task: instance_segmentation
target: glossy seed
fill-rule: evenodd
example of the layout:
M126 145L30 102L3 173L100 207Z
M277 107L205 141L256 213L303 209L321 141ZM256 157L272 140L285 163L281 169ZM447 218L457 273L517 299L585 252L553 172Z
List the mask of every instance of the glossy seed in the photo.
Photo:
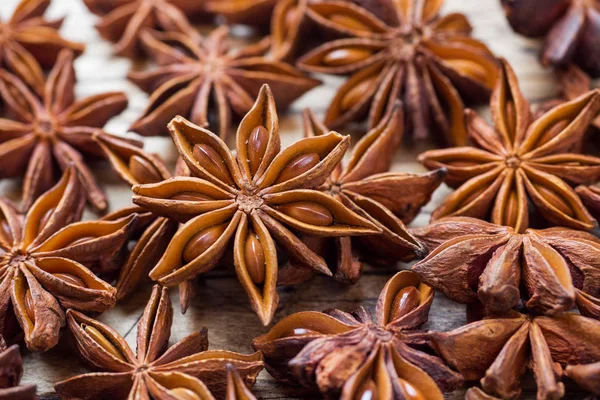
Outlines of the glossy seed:
M53 213L54 209L55 208L50 208L40 219L40 221L38 227L38 232L41 232L49 221Z
M517 221L518 213L519 210L517 194L513 189L509 194L505 207L504 214L504 220L503 225L514 227Z
M283 213L301 222L312 225L323 226L330 226L333 222L333 215L326 207L317 203L309 201L299 201L279 206L278 209Z
M133 155L129 160L129 170L131 174L134 178L139 184L143 184L154 183L162 181L161 173L146 159L137 155Z
M574 217L573 211L567 202L553 191L550 189L544 186L536 184L532 184L535 188L543 198L555 207L561 212L565 214L570 217Z
M458 71L465 75L469 76L475 80L482 82L486 82L486 70L481 65L469 60L454 59L450 60L445 60L444 64L448 65L449 67Z
M211 147L205 144L197 144L194 145L192 154L194 159L209 173L221 181L230 185L233 185L233 180L222 157Z
M377 400L379 399L377 387L373 379L367 379L361 384L354 397L354 400Z
M340 107L342 112L347 111L365 97L365 94L374 82L378 76L374 75L369 77L361 82L357 84L352 86L352 88L344 94L340 102Z
M281 338L299 336L315 335L319 335L319 332L318 332L314 330L303 328L295 328L285 331L281 334Z
M247 153L248 161L252 175L254 175L258 169L266 151L269 138L269 135L267 130L264 126L260 125L252 131L252 132L248 140L247 147Z
M425 400L426 398L416 387L404 379L398 378L398 383L402 390L404 395L404 399L409 400Z
M540 137L537 142L538 147L550 141L559 134L568 126L569 122L568 120L561 120L554 124L545 131Z
M226 223L223 224L215 225L204 229L194 235L188 242L184 248L182 256L185 262L187 263L192 261L203 253L218 240L221 235L223 234L227 227Z
M80 325L84 331L99 345L106 351L121 361L127 362L125 357L123 355L111 341L96 328L85 324Z
M261 284L265 281L266 266L265 257L263 249L257 235L253 232L249 231L245 244L244 253L246 268L253 282L257 284Z
M182 192L179 192L169 198L173 200L186 201L209 201L213 199L209 197L196 192L186 191Z
M392 322L405 315L417 308L420 304L420 294L417 288L413 286L409 286L404 288L397 293L392 302L390 310L390 315L389 322Z
M25 299L25 310L27 315L31 321L35 321L35 314L34 310L35 308L32 296L29 288L26 290Z
M175 398L179 400L201 400L201 397L197 394L191 390L186 388L177 388L170 390L170 395Z
M328 17L330 21L338 24L350 29L355 30L366 31L370 31L369 27L356 19L346 15L338 14L332 14Z
M356 48L340 48L342 49L337 49L330 52L323 57L322 62L329 66L341 66L350 64L358 62L364 60L368 58L372 55L372 52L366 49Z
M53 276L72 285L83 287L87 287L84 281L80 278L74 275L66 273L54 273Z
M304 173L309 170L315 166L319 163L320 159L319 155L316 153L305 153L297 156L290 160L281 171L276 181L275 182L276 184L287 181L296 177Z
M506 104L505 109L505 116L508 133L510 137L511 141L515 138L517 121L516 120L516 111L514 102L509 100Z

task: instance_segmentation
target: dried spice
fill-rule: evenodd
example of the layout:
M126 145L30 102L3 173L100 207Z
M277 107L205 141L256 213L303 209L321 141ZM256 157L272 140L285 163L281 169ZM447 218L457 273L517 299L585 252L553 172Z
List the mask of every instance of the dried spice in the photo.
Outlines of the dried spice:
M323 184L343 156L349 144L349 138L333 132L327 135L301 140L281 152L277 112L274 99L266 84L261 90L255 104L242 121L238 130L235 156L218 136L177 116L169 125L173 140L181 157L191 171L191 177L175 177L160 183L134 186L133 202L158 215L166 216L185 223L175 235L157 266L150 273L150 277L164 285L173 286L191 279L215 267L232 243L237 276L250 298L251 305L263 323L269 324L278 304L276 288L278 265L276 242L292 256L314 270L332 275L324 260L309 249L295 234L341 237L377 233L378 229L373 223L353 212L332 197L313 189Z
M512 28L518 33L530 37L545 37L545 44L541 54L541 60L544 65L552 65L564 66L572 62L576 63L594 77L600 76L600 55L598 51L598 43L600 27L600 7L597 1L567 0L501 0L505 13Z
M85 204L84 189L78 178L76 170L69 166L60 181L36 201L25 215L20 215L10 201L0 198L0 332L6 337L12 336L5 331L11 329L11 317L16 316L25 337L25 342L30 350L45 351L55 346L59 338L59 329L65 325L64 309L73 309L85 312L102 312L114 306L116 299L116 289L94 275L86 266L98 264L108 266L115 262L135 223L135 215L109 222L89 221L79 222Z
M73 333L78 351L83 359L101 372L83 374L55 384L55 390L62 399L139 399L214 399L212 393L218 396L226 393L227 383L231 379L228 365L236 368L246 385L253 385L258 374L263 368L262 355L258 353L247 355L221 350L208 350L208 341L206 327L194 333L167 349L173 318L173 312L167 289L156 285L138 325L137 336L137 354L134 353L123 337L110 327L73 310L69 310L67 314L69 329ZM227 397L232 400L237 397Z
M407 270L398 273L387 282L378 299L375 324L367 310L361 307L352 314L337 310L322 312L302 312L290 315L278 323L266 334L254 339L252 346L264 354L266 369L276 380L288 383L299 383L305 386L316 388L327 397L344 399L384 398L391 399L443 399L441 390L450 391L462 385L462 377L450 369L437 357L422 351L427 346L422 333L415 329L426 322L434 294L433 290L420 282L418 275Z
M13 345L8 348L2 336L0 336L0 400L33 400L37 399L36 394L36 389L35 385L18 386L22 378L23 370L22 361L18 345Z
M142 41L149 54L156 60L160 67L146 71L131 72L128 77L143 90L151 94L149 103L142 115L129 129L146 136L168 134L166 127L174 115L180 115L190 119L193 123L205 127L210 123L211 129L217 129L221 138L226 138L231 123L232 115L241 117L250 110L262 84L269 84L281 110L309 90L318 85L319 81L306 77L290 65L264 57L269 47L268 38L257 43L237 50L230 50L227 42L228 28L220 27L211 32L208 37L200 39L173 32L166 33L146 31L142 36Z
M38 98L18 77L0 69L0 94L14 119L0 119L0 178L24 177L22 209L27 210L39 195L50 188L56 181L56 167L62 171L72 164L80 175L89 202L97 211L104 212L107 208L107 199L87 165L85 158L92 156L99 157L103 154L93 139L93 134L101 129L107 121L123 111L127 105L127 99L124 93L112 92L95 95L79 100L75 100L75 77L72 52L64 50L60 55L45 84L43 98ZM129 140L135 144L140 143Z
M506 61L502 59L502 74L494 90L490 104L494 128L469 109L466 113L466 120L470 137L474 142L474 146L428 151L420 155L419 159L428 169L447 168L446 184L457 189L432 213L432 221L447 216L466 216L487 219L497 224L511 226L518 232L523 232L529 227L538 225L530 215L530 205L538 212L534 215L551 224L586 230L592 229L596 223L571 186L594 182L600 178L600 158L572 153L573 147L578 145L592 120L600 108L600 92L592 91L552 109L537 119L532 119L529 104L520 91L515 73Z
M147 29L159 29L163 31L179 32L194 37L200 37L187 18L205 13L204 0L197 0L191 1L183 0L84 0L85 5L93 13L102 18L95 26L98 31L103 38L114 43L114 49L115 53L122 56L131 57L139 56L142 51L140 35Z
M437 16L443 1L412 1L396 2L397 24L387 24L362 7L335 0L324 0L308 4L309 15L318 26L336 35L350 37L330 41L305 55L298 62L299 67L308 71L335 74L353 74L338 91L326 113L325 125L336 128L348 123L361 121L368 113L369 128L373 128L393 105L396 99L402 99L405 109L407 132L417 139L428 137L430 131L439 131L443 140L450 145L465 145L466 139L463 116L463 101L476 102L486 101L497 78L497 67L493 56L484 44L470 37L471 26L463 14L450 14L443 17Z
M472 391L467 398L474 399L493 399L483 394L505 398L517 398L521 391L520 384L527 367L532 370L536 381L538 399L561 399L565 393L564 385L560 380L564 367L568 365L576 365L579 370L583 365L600 361L600 322L572 313L566 313L551 317L541 316L528 316L514 312L509 318L492 318L474 322L449 332L429 332L431 343L444 360L464 376L465 380L469 381L481 379L482 390Z
M44 19L44 13L50 4L50 0L21 0L17 6L11 18L6 21L0 21L0 68L4 69L19 77L22 81L36 93L40 95L44 94L44 86L45 82L44 69L50 69L57 60L62 49L70 49L77 55L81 54L85 48L83 44L72 42L61 37L57 30L62 26L63 19L53 20Z
M572 365L567 365L564 371L565 375L576 382L581 387L597 395L600 395L600 362L594 362L596 363Z

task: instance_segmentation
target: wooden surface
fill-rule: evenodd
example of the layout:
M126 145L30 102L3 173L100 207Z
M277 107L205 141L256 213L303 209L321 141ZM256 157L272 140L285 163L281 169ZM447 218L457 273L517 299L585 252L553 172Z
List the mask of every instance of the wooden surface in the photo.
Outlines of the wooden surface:
M147 96L125 78L132 64L130 60L112 55L110 44L102 40L93 28L96 17L89 13L80 0L54 0L48 14L54 17L67 16L62 32L65 37L87 43L87 50L76 62L78 82L76 89L78 97L114 90L125 91L129 98L129 108L108 124L105 130L119 135L126 134L127 128L141 113L147 102ZM250 352L250 340L266 331L249 307L245 293L237 281L233 270L211 271L200 283L198 295L185 316L178 313L178 300L174 291L172 297L176 312L171 337L172 344L202 326L208 327L211 348ZM525 94L532 102L550 98L556 90L550 72L543 70L536 59L539 43L519 37L510 30L503 16L498 0L448 0L443 12L458 11L467 14L475 28L474 35L488 44L493 51L513 63ZM349 311L362 304L372 309L382 287L394 271L369 269L355 286L344 286L324 277L319 277L308 283L297 287L280 289L280 305L274 319L276 321L293 312L337 308ZM73 352L65 339L58 346L45 354L30 353L23 349L25 373L23 384L36 384L42 399L55 398L52 387L54 382L89 371ZM311 105L321 116L342 79L326 77L325 84L304 96L280 120L283 147L301 137L300 111ZM134 348L136 326L151 289L147 285L132 297L98 318L122 334ZM464 307L453 303L438 293L425 329L449 330L465 323ZM107 165L101 165L94 170L108 192L112 210L130 204L130 190L116 178ZM254 391L262 399L298 398L304 394L300 391L278 385L264 371L260 376ZM416 162L416 154L429 147L422 143L415 147L399 150L393 169L400 171L421 172L425 170ZM168 138L148 138L146 148L159 153L170 162L174 161L175 152ZM429 214L450 191L444 187L436 192L434 198L412 225L425 225ZM18 182L1 182L0 194L18 198ZM4 19L11 13L18 0L1 0L0 14ZM523 398L535 398L535 386L530 375L526 382ZM464 398L464 390L447 395L449 399ZM576 394L572 398L582 398Z

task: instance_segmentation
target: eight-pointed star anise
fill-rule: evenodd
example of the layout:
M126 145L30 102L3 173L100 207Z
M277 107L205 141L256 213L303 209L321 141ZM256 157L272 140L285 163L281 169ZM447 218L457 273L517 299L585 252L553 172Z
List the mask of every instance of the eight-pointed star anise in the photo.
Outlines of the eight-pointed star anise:
M368 310L361 307L352 314L338 310L331 310L324 312L301 312L288 316L278 323L267 333L255 339L251 345L264 354L266 367L270 374L278 380L288 383L299 383L305 386L318 388L325 396L344 400L361 399L443 399L441 390L453 390L462 384L462 377L450 369L437 357L423 351L426 346L423 333L414 330L427 321L434 294L431 288L421 283L417 274L407 271L398 273L387 282L378 299L375 324Z
M309 16L322 28L350 38L337 39L326 43L302 57L298 63L299 67L308 71L352 75L338 91L328 109L325 120L327 126L336 128L349 122L361 121L368 112L369 127L373 128L398 99L402 99L405 109L407 132L416 138L425 138L431 130L440 132L444 141L450 145L464 145L466 141L463 116L463 100L479 102L487 100L497 77L497 67L494 58L484 44L470 37L471 26L464 15L454 13L440 18L437 13L443 2L438 0L404 0L395 2L398 24L390 25L384 23L368 11L351 3L338 0L324 0L308 4Z
M314 253L297 237L297 233L320 236L342 237L377 233L380 229L370 221L353 212L332 197L314 189L323 184L343 156L349 144L349 138L336 133L300 140L281 152L277 112L274 99L266 84L261 90L254 106L243 119L238 129L235 156L217 135L193 124L181 117L176 117L169 125L173 140L181 156L191 171L191 177L175 177L160 183L133 186L133 202L159 215L167 216L185 223L175 235L157 266L150 273L150 277L164 285L177 285L213 268L233 241L234 261L238 278L249 296L252 307L265 325L270 322L278 304L276 288L278 269L277 249L275 241L293 257L316 271L331 275L325 261Z
M530 225L536 225L530 217L530 205L534 206L540 217L552 224L587 230L592 229L596 223L569 184L581 184L594 182L600 178L600 158L577 154L570 152L581 140L592 120L600 108L600 92L592 91L571 101L558 105L536 120L532 119L529 104L520 91L515 73L506 61L502 60L502 72L491 99L491 111L494 128L490 126L472 110L466 110L466 121L470 137L474 142L474 146L427 151L418 158L428 169L447 168L446 184L457 189L432 213L432 221L445 216L465 216L488 219L497 224L511 226L518 232L524 232Z
M167 349L173 320L173 312L167 289L156 285L138 324L137 337L137 356L132 350L123 337L110 327L73 310L69 310L67 315L69 328L73 334L78 351L83 359L101 372L97 372L76 376L56 384L55 389L62 399L81 399L90 400L117 399L214 400L213 395L226 395L228 382L235 377L228 377L232 365L241 374L246 385L254 384L256 377L263 367L262 357L259 352L247 355L221 350L208 350L207 330L204 328L186 337L171 347ZM227 400L235 400L235 396Z
M23 370L22 361L18 345L13 345L8 348L2 336L0 334L0 400L33 400L37 399L36 394L36 389L35 385L18 386L22 378Z
M85 45L69 41L61 37L58 31L64 19L52 20L47 20L42 16L50 4L50 0L21 0L17 6L11 18L5 21L0 20L0 67L16 75L21 79L38 94L43 94L45 78L43 70L52 68L57 59L61 49L70 49L78 55L82 53Z
M0 332L4 335L11 327L13 311L24 333L27 348L37 351L46 351L58 343L60 329L65 323L64 309L73 309L88 312L102 312L114 306L116 299L116 289L94 275L87 267L96 264L109 264L114 262L134 225L136 217L132 216L109 222L93 221L79 222L85 204L84 189L80 183L75 169L69 166L60 181L36 201L25 215L20 215L9 201L0 198Z
M89 201L94 208L102 213L108 206L106 197L87 165L87 160L83 157L102 157L102 152L93 139L93 134L104 126L108 120L123 111L127 105L127 99L124 93L114 92L95 95L79 100L75 100L75 75L72 52L64 50L60 55L45 84L43 97L39 98L17 77L5 71L0 70L0 95L7 106L14 119L0 119L0 178L24 176L22 206L25 211L37 197L56 182L56 169L63 171L68 165L73 164L80 174Z
M290 65L263 57L269 45L267 40L235 50L230 50L227 41L228 27L220 27L211 32L207 38L197 39L178 33L164 33L148 31L142 35L142 40L150 55L158 62L159 66L148 71L131 72L128 77L136 84L151 95L148 106L141 117L131 126L131 130L146 136L168 134L166 127L174 115L181 115L189 119L195 124L205 127L210 123L211 129L218 131L221 138L226 138L231 123L232 113L236 116L241 117L250 110L262 84L269 84L280 109L287 107L295 100L321 82L305 76Z

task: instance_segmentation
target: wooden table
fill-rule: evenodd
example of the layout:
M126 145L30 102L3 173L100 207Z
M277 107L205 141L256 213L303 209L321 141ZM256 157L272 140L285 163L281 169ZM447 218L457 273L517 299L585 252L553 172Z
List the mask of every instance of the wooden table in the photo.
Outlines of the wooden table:
M208 327L211 348L247 352L251 351L250 340L266 331L249 307L245 292L239 284L232 269L221 269L210 273L201 281L197 296L185 316L179 314L177 294L173 290L172 299L176 309L171 338L172 344L202 326ZM67 15L62 31L67 38L87 43L87 50L76 62L78 82L76 92L79 97L115 90L127 92L130 107L107 124L106 131L117 134L125 134L129 125L140 115L149 98L125 78L132 64L131 60L113 56L110 44L102 40L93 28L96 17L88 12L81 0L54 0L48 14L53 17ZM498 0L448 0L443 12L458 11L466 13L475 28L474 35L488 44L493 51L509 60L515 68L526 96L533 102L550 98L557 91L550 72L542 69L537 60L539 43L519 37L510 30L505 20ZM394 271L369 268L355 286L343 286L323 276L303 285L279 289L281 300L274 321L297 311L337 308L349 311L362 304L373 310L379 292ZM30 353L23 349L25 374L22 383L35 384L42 399L57 398L52 389L54 382L88 371L87 367L74 353L64 339L58 346L44 354ZM315 89L296 102L288 113L280 116L282 143L286 146L301 137L300 111L311 105L321 116L342 79L325 77L323 86ZM128 300L98 318L118 330L134 348L136 326L150 292L150 287L146 286ZM464 306L453 303L439 293L434 302L426 329L450 330L465 323ZM112 210L129 204L131 196L128 187L120 182L105 164L94 170L109 194ZM301 390L279 386L267 373L263 371L253 391L262 399L304 398ZM404 148L398 152L393 168L397 171L420 172L425 171L416 161L416 155L432 145L421 143L411 149ZM175 158L175 152L169 138L147 138L146 149L159 153L171 163ZM450 191L443 186L436 193L432 201L412 224L416 226L426 224L430 213ZM18 198L18 182L1 182L0 194ZM0 14L6 19L19 0L1 0ZM527 376L523 398L535 398L535 386L532 377ZM449 399L464 398L464 390L447 395ZM576 392L571 398L582 398Z

